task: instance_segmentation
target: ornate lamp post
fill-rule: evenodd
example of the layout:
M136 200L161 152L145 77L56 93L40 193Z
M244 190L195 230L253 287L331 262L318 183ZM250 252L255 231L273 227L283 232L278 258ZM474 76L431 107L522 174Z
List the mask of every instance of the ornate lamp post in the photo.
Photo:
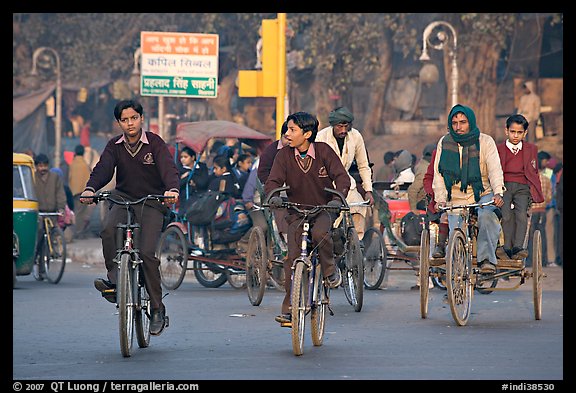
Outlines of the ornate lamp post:
M33 54L33 61L31 75L35 76L38 74L37 69L37 64L40 54L44 52L48 52L53 55L55 62L55 69L57 81L56 82L56 109L55 132L55 138L54 167L60 167L61 146L62 126L62 98L61 75L60 57L56 50L50 47L38 47Z
M428 53L428 45L433 48L442 51L449 40L449 34L452 38L451 42L452 44L448 52L451 58L451 86L450 91L452 106L456 105L458 102L458 72L456 56L457 56L457 35L453 26L445 21L436 21L430 23L425 29L423 33L423 49L422 54L419 59L421 61L429 61L430 57ZM436 31L435 35L431 34Z

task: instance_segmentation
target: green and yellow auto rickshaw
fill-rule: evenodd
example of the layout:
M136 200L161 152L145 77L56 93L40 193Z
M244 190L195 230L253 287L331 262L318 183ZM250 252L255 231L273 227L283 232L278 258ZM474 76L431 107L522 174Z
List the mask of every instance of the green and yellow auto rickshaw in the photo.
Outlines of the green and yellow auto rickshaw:
M38 221L38 202L34 188L34 172L35 170L33 158L28 155L19 153L13 153L13 256L14 284L18 275L29 275L33 270L37 239Z

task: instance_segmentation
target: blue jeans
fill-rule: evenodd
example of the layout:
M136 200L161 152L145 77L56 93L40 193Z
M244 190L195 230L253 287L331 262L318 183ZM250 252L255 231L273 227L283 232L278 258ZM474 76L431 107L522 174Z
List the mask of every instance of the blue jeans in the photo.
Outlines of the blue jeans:
M477 239L477 260L479 264L482 261L487 260L496 266L497 258L495 254L499 239L501 230L500 220L494 212L498 208L494 205L490 205L482 208L476 208L478 215L478 227L479 229ZM448 220L450 234L455 227L460 227L462 223L462 219L460 215L457 211L448 211ZM479 203L484 203L493 199L493 193L490 193L480 198Z

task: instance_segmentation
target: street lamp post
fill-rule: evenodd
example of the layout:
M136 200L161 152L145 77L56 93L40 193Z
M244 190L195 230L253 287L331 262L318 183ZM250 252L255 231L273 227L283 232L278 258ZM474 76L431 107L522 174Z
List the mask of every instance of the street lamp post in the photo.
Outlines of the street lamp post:
M439 50L443 50L448 41L448 33L450 33L452 37L452 48L448 51L452 61L451 64L451 97L452 107L458 103L458 72L456 56L457 58L457 35L453 26L447 22L443 21L436 21L430 23L425 29L423 33L423 49L422 54L419 59L421 61L429 61L430 57L428 53L428 45L433 48ZM436 31L435 35L431 34Z
M56 84L56 109L55 132L55 139L54 166L59 168L60 166L61 147L62 125L62 97L61 74L61 69L60 58L56 50L50 47L38 47L33 54L33 61L31 75L37 75L37 60L41 53L46 51L49 52L54 56L56 64L56 75L57 79Z

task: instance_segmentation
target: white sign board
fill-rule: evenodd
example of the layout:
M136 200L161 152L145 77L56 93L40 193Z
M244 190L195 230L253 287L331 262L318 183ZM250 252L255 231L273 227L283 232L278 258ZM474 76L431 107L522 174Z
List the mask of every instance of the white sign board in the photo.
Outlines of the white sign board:
M218 34L206 34L167 32L141 32L141 77L140 84L142 96L161 96L207 98L217 98L218 74L218 58L219 38Z

